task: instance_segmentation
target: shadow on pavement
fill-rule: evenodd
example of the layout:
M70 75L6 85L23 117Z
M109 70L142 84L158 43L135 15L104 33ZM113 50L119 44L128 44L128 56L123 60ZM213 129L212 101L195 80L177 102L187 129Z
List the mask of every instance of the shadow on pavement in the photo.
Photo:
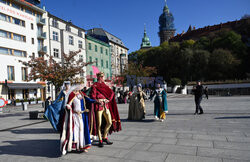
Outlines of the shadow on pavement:
M43 134L58 133L55 131L51 128L52 129L46 128L40 128L38 129L25 129L15 130L11 130L12 133L19 134Z
M213 119L250 119L250 116L233 116L229 117L217 117Z
M56 158L60 156L60 150L59 148L60 144L59 140L46 140L42 139L40 140L30 140L10 141L3 141L2 144L7 144L4 146L0 146L0 154L13 155L32 156L54 158Z
M121 122L145 122L146 123L151 122L155 122L155 120L154 119L150 119L136 120L131 120L125 119L121 119Z

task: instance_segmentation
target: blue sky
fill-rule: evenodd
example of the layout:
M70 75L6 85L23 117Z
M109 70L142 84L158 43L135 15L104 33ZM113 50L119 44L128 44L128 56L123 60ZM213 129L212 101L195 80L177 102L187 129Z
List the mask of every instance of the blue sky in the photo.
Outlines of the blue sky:
M158 35L159 27L158 20L160 15L163 11L164 4L164 0L41 0L42 3L50 13L65 20L71 20L76 25L86 30L95 27L101 27L112 34L120 38L129 49L129 53L139 49L143 35L144 22L146 25L147 34L151 42L152 46L158 46L160 41ZM200 28L205 26L223 23L230 21L239 20L244 14L250 14L250 0L167 0L167 4L175 19L174 22L177 34L187 30L190 25Z

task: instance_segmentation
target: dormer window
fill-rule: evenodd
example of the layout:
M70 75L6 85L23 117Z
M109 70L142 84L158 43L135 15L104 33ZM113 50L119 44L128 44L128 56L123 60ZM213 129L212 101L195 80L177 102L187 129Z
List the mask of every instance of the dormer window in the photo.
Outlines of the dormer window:
M71 29L69 25L66 25L66 31L72 32L71 31Z

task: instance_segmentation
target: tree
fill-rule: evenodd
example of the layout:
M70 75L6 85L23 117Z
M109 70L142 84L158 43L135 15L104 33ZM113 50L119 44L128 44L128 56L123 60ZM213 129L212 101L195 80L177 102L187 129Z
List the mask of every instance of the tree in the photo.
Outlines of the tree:
M76 60L75 58L80 52L80 50L75 52L71 52L68 54L63 54L63 62L56 62L53 58L52 56L48 56L48 54L42 53L41 52L41 57L37 57L37 58L32 57L30 58L32 59L27 62L19 60L22 64L31 69L29 74L28 77L28 81L40 79L40 80L45 81L51 82L55 87L57 92L59 91L61 86L62 86L64 81L70 81L73 83L77 81L79 82L83 81L83 78L79 77L79 74L85 73L84 72L83 68L89 64L92 64L90 63L86 63L81 60Z
M235 72L236 66L238 66L240 62L234 58L234 57L229 50L220 49L216 49L211 54L209 60L209 75L208 73L210 81L211 80L215 80L222 79L222 80L229 79L234 79L235 75L233 75L237 72Z

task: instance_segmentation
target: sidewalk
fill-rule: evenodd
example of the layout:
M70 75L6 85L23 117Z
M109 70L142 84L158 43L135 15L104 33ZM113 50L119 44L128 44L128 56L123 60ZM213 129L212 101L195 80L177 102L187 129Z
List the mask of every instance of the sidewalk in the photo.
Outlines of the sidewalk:
M169 113L166 121L162 122L153 120L153 103L147 101L146 106L147 112L146 119L142 121L127 121L128 104L119 104L118 106L123 128L122 132L114 133L108 137L114 144L100 148L96 146L92 146L88 153L69 153L64 156L60 156L59 147L59 134L55 133L48 122L42 119L36 120L29 120L28 110L43 110L37 105L30 107L25 112L18 109L9 109L11 113L5 112L0 115L0 161L51 161L55 162L60 161L116 161L172 161L176 162L189 161L212 161L226 162L239 161L250 161L250 101L250 96L243 97L212 97L208 100L203 100L202 105L206 114L200 115L193 115L194 111L194 102L192 97L168 98ZM1 129L11 128L9 129L1 132Z

